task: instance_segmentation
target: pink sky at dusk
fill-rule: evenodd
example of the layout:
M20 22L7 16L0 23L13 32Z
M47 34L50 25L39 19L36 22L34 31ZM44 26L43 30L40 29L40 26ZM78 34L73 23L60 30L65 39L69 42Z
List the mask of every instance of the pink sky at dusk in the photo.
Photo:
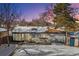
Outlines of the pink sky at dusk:
M35 3L30 4L32 3L29 4L25 3L27 4L15 4L19 6L17 7L21 9L19 10L21 10L23 14L22 18L24 18L28 21L31 21L33 19L39 18L39 16L40 14L45 12L46 10L44 9L48 6L50 6L50 3L39 3L35 4ZM71 7L75 8L79 8L79 3L72 3ZM74 17L79 20L79 13L78 15L79 11Z
M71 6L75 8L79 8L79 3L73 3ZM79 20L79 14L76 14L74 17Z
M13 6L15 6L16 7L15 10L17 10L17 13L18 11L21 11L21 17L24 18L26 21L31 21L32 19L36 19L39 18L39 15L45 12L46 12L46 7L50 6L50 3L13 3ZM71 7L73 7L73 8L79 8L79 3L72 3ZM76 19L79 19L79 11L76 14L74 17L76 17ZM54 4L52 3L52 4ZM78 9L79 10L79 9Z
M79 3L72 3L72 7L77 8L79 8Z

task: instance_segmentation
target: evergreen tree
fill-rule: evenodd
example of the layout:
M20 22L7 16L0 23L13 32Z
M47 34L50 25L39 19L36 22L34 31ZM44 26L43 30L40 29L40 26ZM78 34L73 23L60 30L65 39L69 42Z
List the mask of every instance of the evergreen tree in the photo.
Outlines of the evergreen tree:
M65 30L68 31L74 31L75 29L76 22L75 21L72 15L71 17L72 12L73 14L73 8L70 7L71 4L67 3L59 3L55 5L53 10L55 15L56 15L55 20L56 23L55 28L61 27L65 27Z

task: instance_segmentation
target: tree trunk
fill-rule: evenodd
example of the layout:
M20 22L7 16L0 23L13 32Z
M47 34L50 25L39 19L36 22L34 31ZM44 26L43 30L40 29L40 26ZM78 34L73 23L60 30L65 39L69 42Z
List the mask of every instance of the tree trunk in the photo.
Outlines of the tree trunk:
M9 37L9 29L7 35L8 33L7 40L8 48L10 46Z
M0 34L0 46L1 44L1 32Z
M68 42L68 33L66 31L66 37L65 42L66 40L66 45L70 44Z

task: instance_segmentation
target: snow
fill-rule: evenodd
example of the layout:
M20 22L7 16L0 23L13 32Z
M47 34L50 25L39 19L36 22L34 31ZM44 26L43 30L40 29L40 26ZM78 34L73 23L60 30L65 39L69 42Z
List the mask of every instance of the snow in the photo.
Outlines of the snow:
M19 48L16 52L16 55L21 56L27 55L25 51L20 49Z
M0 28L0 32L6 31L8 30L4 28Z
M34 26L28 26L30 27L26 26L22 27L24 26L17 26L19 27L15 27L12 32L45 32L47 29L47 27L43 27L39 26L38 27ZM38 29L36 30L31 30L33 29Z
M52 45L22 45L18 48L16 50L14 54L12 55L15 56L77 56L78 55L79 57L79 48L77 47L73 47L67 46L60 44L60 45L56 43L52 43Z
M40 52L40 51L33 49L26 49L24 50L28 51L29 54L39 54Z

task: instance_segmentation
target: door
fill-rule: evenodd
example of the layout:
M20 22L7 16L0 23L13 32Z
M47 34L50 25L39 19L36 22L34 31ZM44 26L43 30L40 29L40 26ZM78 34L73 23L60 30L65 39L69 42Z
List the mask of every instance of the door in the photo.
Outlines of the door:
M74 37L70 37L70 46L74 46L75 40L75 38Z

